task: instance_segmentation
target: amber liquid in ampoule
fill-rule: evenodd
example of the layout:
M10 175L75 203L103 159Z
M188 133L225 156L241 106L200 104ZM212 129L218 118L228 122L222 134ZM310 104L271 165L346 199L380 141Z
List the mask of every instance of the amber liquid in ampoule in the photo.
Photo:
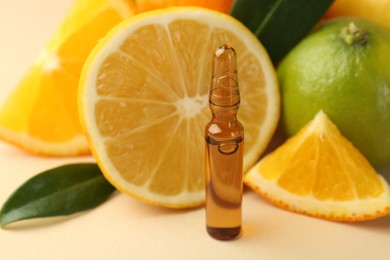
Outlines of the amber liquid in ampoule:
M242 214L242 192L243 186L242 182L244 133L242 125L237 119L237 114L240 102L240 98L237 80L236 61L236 55L234 49L227 45L223 45L215 51L213 67L213 76L210 89L209 101L212 117L211 121L207 124L205 133L206 139L206 220L207 232L213 237L220 240L229 240L238 236L241 230Z

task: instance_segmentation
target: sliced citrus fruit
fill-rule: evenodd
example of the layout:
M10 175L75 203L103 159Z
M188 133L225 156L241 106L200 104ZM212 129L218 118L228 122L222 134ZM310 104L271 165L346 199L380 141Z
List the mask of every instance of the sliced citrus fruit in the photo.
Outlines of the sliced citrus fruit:
M390 190L388 184L372 167L360 152L344 137L326 115L321 111L303 129L272 153L265 157L247 173L244 179L245 183L257 192L276 205L289 210L325 219L337 221L358 221L377 218L390 213Z
M31 152L43 155L58 156L63 156L89 153L88 145L82 132L78 117L77 106L77 87L82 66L89 53L100 39L112 27L133 13L132 8L125 0L79 0L74 3L64 21L56 31L44 50L5 102L0 110L0 138Z
M266 147L275 129L279 116L279 93L274 68L265 50L255 36L240 23L230 16L211 10L193 7L178 7L149 12L132 17L112 30L93 51L85 64L80 81L79 94L79 106L81 121L87 135L92 152L108 180L121 191L147 202L158 205L175 208L196 206L204 203L204 179L205 175L204 156L205 138L204 128L212 116L208 106L208 95L211 78L212 55L216 47L225 43L235 47L238 54L238 74L242 101L240 106L239 119L244 125L246 135L244 169L248 169L259 157Z

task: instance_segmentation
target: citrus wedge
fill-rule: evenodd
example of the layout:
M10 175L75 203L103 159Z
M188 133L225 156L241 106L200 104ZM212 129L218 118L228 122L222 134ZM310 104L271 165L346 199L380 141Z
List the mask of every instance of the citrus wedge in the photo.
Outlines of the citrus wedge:
M11 94L0 109L0 138L33 153L52 156L65 156L89 153L88 145L82 132L78 117L77 106L77 87L82 66L89 53L100 39L112 27L133 13L132 7L124 0L77 0L43 51Z
M208 95L211 78L211 66L213 51L220 45L228 43L235 48L238 54L238 73L242 100L238 119L243 123L246 133L244 168L247 169L254 164L266 147L275 129L279 116L279 93L274 68L266 52L257 38L240 23L230 16L211 10L193 7L178 7L149 12L132 17L116 27L101 41L88 58L83 70L79 90L79 106L81 121L89 141L92 152L108 180L121 191L152 204L175 208L198 206L204 202L204 183L205 167L204 162L205 136L204 129L211 116L208 104Z
M317 114L313 120L294 136L272 153L263 158L257 165L252 168L244 178L244 182L257 192L276 205L289 210L317 217L335 221L347 221L351 222L377 218L390 213L390 190L388 184L372 167L359 151L344 137L326 115L322 111Z

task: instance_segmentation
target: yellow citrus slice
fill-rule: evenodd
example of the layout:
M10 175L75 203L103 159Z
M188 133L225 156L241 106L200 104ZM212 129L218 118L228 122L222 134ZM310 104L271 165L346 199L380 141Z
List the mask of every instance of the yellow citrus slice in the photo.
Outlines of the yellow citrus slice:
M250 31L232 17L215 11L193 7L178 7L149 12L132 17L113 29L98 45L87 60L82 73L79 90L79 106L81 121L87 135L92 152L108 180L120 190L141 200L157 205L176 208L197 206L204 202L204 174L205 126L211 118L208 102L208 95L211 78L211 65L213 51L221 44L228 43L235 48L238 54L238 74L242 100L238 119L243 123L245 130L245 170L254 164L266 147L275 129L279 116L279 93L274 68L263 46Z
M244 178L244 182L257 192L276 205L289 210L317 217L335 221L359 221L381 217L390 212L390 190L387 182L372 167L364 157L339 131L322 110L317 114L313 120L294 136L272 153L263 158L257 165L252 168Z
M77 107L77 88L82 66L89 53L100 39L115 25L133 13L132 8L125 0L77 0L43 51L5 102L0 110L0 138L31 152L43 155L58 156L65 156L89 153L88 144L83 135L79 121Z

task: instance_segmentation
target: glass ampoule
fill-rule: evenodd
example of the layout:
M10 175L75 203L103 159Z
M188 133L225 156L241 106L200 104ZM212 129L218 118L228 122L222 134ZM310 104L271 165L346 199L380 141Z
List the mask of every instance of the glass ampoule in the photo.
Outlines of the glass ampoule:
M244 131L242 126L237 117L240 101L239 87L237 81L236 54L234 49L228 45L223 45L215 50L213 60L213 67L212 78L209 96L209 104L212 115L212 119L207 125L205 130L206 146L206 222L207 232L213 237L220 240L229 240L238 236L241 230L242 214L242 198L243 182L242 184Z

